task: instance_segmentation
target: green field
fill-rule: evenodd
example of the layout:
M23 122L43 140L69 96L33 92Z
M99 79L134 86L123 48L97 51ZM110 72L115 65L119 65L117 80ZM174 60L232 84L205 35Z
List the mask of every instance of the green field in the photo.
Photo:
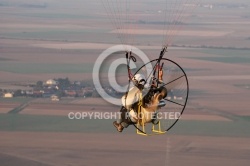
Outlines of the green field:
M200 60L210 61L217 62L228 63L235 64L233 63L237 64L236 63L240 64L245 63L250 63L250 58L242 57L192 57L190 58Z
M49 116L35 115L13 114L0 114L0 131L22 131L45 132L71 132L94 133L115 133L116 131L112 124L112 120L94 120L89 119L71 120L67 117L59 116ZM249 116L247 117L240 117L241 120L237 121L225 122L219 122L188 120L181 120L168 132L172 134L191 135L216 136L221 136L244 137L250 137L249 127L250 123ZM125 130L125 133L131 133L135 132L135 127L131 126Z
M93 64L85 63L87 64L60 64L54 63L50 64L46 63L25 63L7 62L0 62L0 71L10 72L15 73L32 74L41 73L90 73L92 72Z
M4 98L0 97L0 102L7 103L25 103L29 101L34 100L34 98L28 97L20 97L8 98Z
M93 69L94 63L73 64L66 63L62 64L54 63L20 63L13 61L15 62L1 62L0 60L0 71L11 72L11 73L30 74L49 73L92 73ZM100 69L100 73L107 73L109 70L109 65L110 64L106 63L102 65ZM124 69L127 69L124 66L121 68L117 69L116 74L120 74L128 72Z
M250 84L237 84L235 85L234 86L247 90L250 90Z
M200 57L194 57L190 56L189 58L201 60L217 62L229 63L233 64L242 63L250 63L249 50L243 50L225 49L199 49L193 51L198 52L209 54L214 56ZM215 58L214 55L217 55Z
M101 35L108 31L105 29L88 29L84 28L80 29L76 29L72 28L70 29L66 27L63 27L55 29L47 28L38 28L34 29L20 28L18 31L8 32L3 33L0 35L6 38L25 39L54 40L66 41L70 41L74 39L74 41L84 41L89 42L92 40L86 40L84 39L90 35L94 35L92 36L99 34Z

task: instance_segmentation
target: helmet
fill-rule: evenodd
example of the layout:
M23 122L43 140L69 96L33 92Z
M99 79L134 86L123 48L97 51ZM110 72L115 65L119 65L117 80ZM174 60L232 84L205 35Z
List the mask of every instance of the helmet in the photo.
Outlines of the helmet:
M144 75L142 74L136 74L133 78L133 80L136 86L140 85L144 85L143 86L146 84L146 80Z

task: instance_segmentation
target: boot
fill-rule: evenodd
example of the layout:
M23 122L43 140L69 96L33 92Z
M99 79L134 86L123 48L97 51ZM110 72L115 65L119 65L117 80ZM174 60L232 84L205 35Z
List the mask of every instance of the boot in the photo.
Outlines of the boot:
M151 122L152 122L153 125L155 125L159 124L159 120L157 118L157 113L155 113Z
M122 132L124 128L123 126L115 121L114 120L113 124L116 128L118 132Z
M157 125L159 124L159 120L157 119L152 119L151 123L152 121L152 124Z

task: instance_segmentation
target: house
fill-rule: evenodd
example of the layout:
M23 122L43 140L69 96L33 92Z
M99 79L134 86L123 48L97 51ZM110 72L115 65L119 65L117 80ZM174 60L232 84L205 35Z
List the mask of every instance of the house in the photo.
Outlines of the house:
M75 97L77 94L75 90L65 90L64 92L66 96Z
M3 97L6 98L13 98L13 94L11 93L5 93Z
M49 86L57 85L59 83L53 79L50 79L46 81L46 85L51 85Z
M52 101L60 101L60 100L59 96L55 95L52 95L51 98Z
M55 91L50 89L44 89L42 92L42 97L47 98L48 98L55 94Z

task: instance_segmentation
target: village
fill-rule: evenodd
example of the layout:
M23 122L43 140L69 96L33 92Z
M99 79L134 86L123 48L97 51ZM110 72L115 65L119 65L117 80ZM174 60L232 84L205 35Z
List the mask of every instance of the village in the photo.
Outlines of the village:
M23 90L22 88L18 89L4 89L0 88L0 97L5 98L25 97L40 98L49 98L53 101L60 101L61 98L74 98L79 97L83 98L92 97L100 97L100 96L96 90L93 85L90 84L83 81L75 81L71 82L68 78L60 78L56 79L50 79L46 81L37 81L36 84L23 84L18 87L23 87ZM110 87L104 87L104 90L110 95L114 96L118 96L121 94ZM29 87L29 90L27 90L27 87Z
M101 97L99 93L97 91L93 84L84 82L85 81L75 81L71 82L68 78L60 78L56 79L50 79L46 81L37 81L36 84L32 84L27 83L23 84L19 84L19 87L23 87L24 88L14 89L5 89L0 87L0 98L11 98L20 97L41 98L50 98L52 102L53 101L59 101L62 99L83 98L88 98L90 97L97 98ZM115 90L111 87L109 86L105 86L107 87L102 87L103 91L104 92L111 96L121 98L124 93L119 92ZM177 96L173 95L173 90L169 92L167 99L182 100L182 97L179 97L178 92L179 94L178 90L175 90L175 94L177 94ZM28 91L27 89L28 86Z

